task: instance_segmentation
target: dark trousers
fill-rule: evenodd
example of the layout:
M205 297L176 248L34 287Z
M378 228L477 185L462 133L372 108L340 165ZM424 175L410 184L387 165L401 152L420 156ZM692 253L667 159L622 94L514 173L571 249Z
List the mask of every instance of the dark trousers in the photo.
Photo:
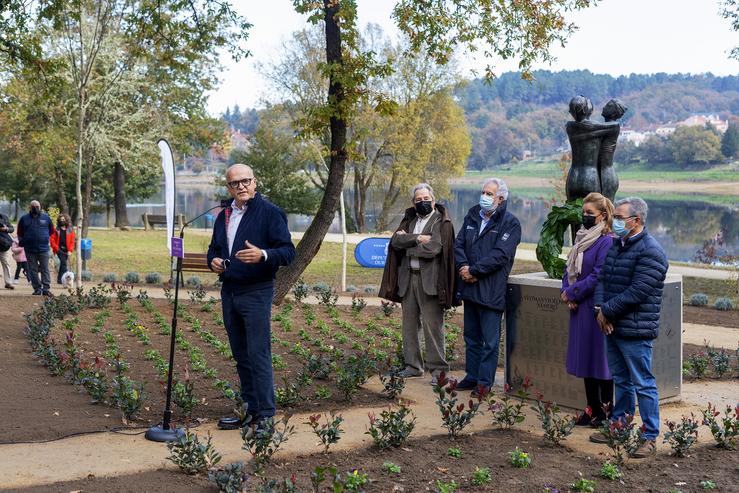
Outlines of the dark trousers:
M487 308L481 305L464 300L464 338L466 346L466 374L465 379L486 387L493 387L499 354L500 329L503 312Z
M16 268L14 279L18 281L20 273L23 272L24 275L30 283L30 279L27 266L27 262L18 262Z
M28 270L33 288L35 292L46 292L50 290L50 282L49 261L50 257L48 250L44 252L35 252L25 251L28 265Z
M68 259L68 253L66 252L59 251L57 255L60 261L57 277L57 283L62 284L62 275L68 271L68 267L67 263Z
M224 324L226 329L240 380L242 398L247 405L248 412L258 418L275 416L275 407L271 347L271 308L274 292L274 284L270 282L247 287L239 285L237 289L225 284L221 292Z
M612 379L604 380L606 379L588 378L584 378L587 404L591 409L593 417L598 420L602 420L607 418L613 406L614 387L614 383ZM608 406L608 410L604 410L604 405Z

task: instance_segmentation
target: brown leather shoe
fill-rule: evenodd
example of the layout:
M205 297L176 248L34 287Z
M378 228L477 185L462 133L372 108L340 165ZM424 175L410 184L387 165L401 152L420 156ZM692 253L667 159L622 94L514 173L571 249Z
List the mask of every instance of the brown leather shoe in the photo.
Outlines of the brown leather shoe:
M608 438L601 431L597 431L599 432L592 433L589 437L590 442L601 444L608 444Z
M656 457L656 440L646 440L643 444L638 447L629 457L637 459Z

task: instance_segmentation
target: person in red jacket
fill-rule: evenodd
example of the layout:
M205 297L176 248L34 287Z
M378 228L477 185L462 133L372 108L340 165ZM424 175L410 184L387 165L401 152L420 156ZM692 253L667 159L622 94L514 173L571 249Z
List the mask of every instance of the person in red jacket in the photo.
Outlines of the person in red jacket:
M63 213L58 216L56 228L50 237L50 245L54 254L57 255L60 261L57 278L57 283L61 284L63 275L68 269L68 257L74 251L75 241L75 235L71 225L70 217Z

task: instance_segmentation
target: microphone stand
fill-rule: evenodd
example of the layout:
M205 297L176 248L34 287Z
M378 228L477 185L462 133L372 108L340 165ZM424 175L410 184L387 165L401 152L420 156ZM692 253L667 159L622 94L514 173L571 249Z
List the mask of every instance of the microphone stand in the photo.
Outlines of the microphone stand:
M167 385L165 410L164 410L162 423L151 427L145 432L145 438L151 441L160 442L166 442L175 441L185 434L181 427L172 428L170 423L172 414L171 405L171 397L176 336L177 326L177 314L180 283L182 279L182 261L184 254L184 243L183 248L182 256L177 257L174 303L173 306L173 313L171 325L171 333ZM179 237L180 241L183 242L185 228L201 217L217 208L224 208L230 206L231 200L221 200L219 204L207 210L201 214L183 224L180 230Z

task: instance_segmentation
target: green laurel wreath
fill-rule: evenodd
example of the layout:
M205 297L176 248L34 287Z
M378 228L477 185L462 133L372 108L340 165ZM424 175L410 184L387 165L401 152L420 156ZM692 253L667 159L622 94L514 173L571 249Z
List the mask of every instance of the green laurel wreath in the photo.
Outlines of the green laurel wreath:
M562 206L553 206L542 227L539 240L536 249L536 257L550 278L559 279L563 277L566 265L565 260L559 258L564 244L564 236L569 225L581 225L581 219L583 200L577 199L573 201L568 201Z

